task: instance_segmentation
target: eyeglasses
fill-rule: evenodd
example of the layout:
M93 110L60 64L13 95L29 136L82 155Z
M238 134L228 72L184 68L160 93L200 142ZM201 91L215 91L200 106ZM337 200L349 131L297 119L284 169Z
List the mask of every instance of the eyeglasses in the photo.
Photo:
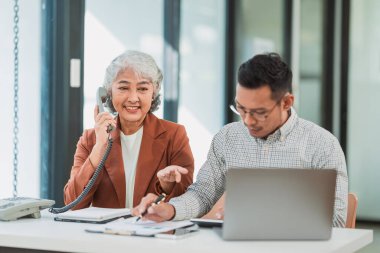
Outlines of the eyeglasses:
M252 117L259 121L265 121L273 111L275 108L281 101L283 97L281 97L271 109L267 110L253 110L247 111L243 108L240 106L231 104L230 107L231 110L236 114L242 117L243 118L245 118L246 114L249 114L251 118ZM236 100L235 103L237 103Z

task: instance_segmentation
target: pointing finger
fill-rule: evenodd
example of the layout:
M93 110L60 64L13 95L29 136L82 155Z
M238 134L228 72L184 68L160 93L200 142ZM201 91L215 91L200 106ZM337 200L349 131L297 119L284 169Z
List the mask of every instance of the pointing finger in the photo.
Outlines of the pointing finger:
M176 171L182 174L187 174L188 172L189 171L185 168L178 166L176 167Z
M175 180L178 184L181 180L181 173L178 171L177 170L175 176Z

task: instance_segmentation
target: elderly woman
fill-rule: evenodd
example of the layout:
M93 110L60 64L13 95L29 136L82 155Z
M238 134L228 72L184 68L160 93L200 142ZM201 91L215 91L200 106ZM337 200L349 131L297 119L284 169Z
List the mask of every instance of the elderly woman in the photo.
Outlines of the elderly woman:
M74 209L78 209L90 206L114 208L131 208L139 203L147 193L166 193L169 198L183 194L193 180L194 161L185 129L182 125L157 118L152 112L156 110L161 102L159 93L163 76L153 58L147 54L135 51L127 51L113 60L107 69L103 86L107 90L109 107L119 115L115 118L108 112L99 113L98 106L95 107L95 125L93 129L85 130L78 143L70 178L64 189L64 197L66 205L78 197L88 183L101 160L106 150L109 133L107 131L108 126L112 125L114 130L110 134L114 142L103 169L90 192Z

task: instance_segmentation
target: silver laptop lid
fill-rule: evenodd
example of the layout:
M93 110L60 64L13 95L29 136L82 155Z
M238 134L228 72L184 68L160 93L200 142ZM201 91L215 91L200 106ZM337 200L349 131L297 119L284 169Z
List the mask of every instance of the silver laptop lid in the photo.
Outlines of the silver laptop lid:
M335 196L336 170L330 169L303 169L267 168L263 169L241 168L230 168L227 173L225 212L223 230L223 238L229 240L248 240L252 239L265 240L288 240L317 239L329 239L331 234Z

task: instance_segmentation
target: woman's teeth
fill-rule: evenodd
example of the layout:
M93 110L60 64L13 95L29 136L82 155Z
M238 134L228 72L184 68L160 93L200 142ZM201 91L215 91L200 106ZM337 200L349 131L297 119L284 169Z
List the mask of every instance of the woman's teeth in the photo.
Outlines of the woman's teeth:
M129 110L136 110L140 107L134 106L127 106L126 109Z

